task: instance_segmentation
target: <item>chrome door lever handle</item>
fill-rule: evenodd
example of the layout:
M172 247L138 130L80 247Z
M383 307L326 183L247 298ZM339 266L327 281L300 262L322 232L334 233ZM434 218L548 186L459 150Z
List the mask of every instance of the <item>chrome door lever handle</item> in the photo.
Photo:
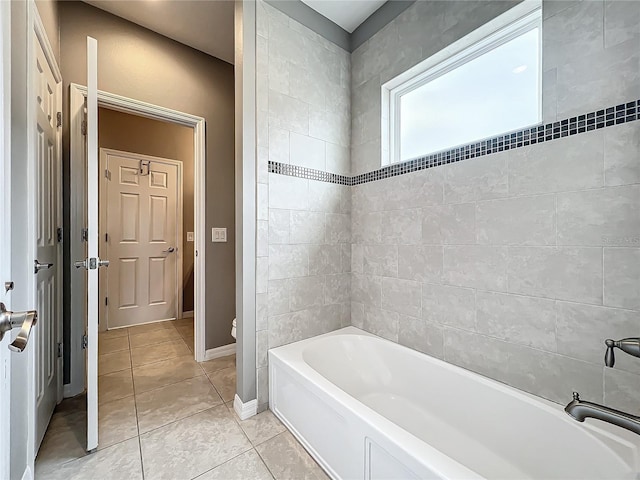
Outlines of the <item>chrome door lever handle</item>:
M80 261L75 261L73 265L74 265L75 268L82 268L87 269L87 262L86 260L82 260Z
M40 263L37 259L35 260L34 261L34 273L37 274L40 270L44 269L48 269L52 267L54 263Z
M37 323L37 312L33 310L15 313L7 310L4 304L0 302L0 339L1 341L5 333L16 327L21 327L20 331L14 341L9 345L9 349L16 352L22 352L26 348L29 338L31 330Z
M101 267L107 267L111 264L109 260L102 260L98 258L91 257L87 259L79 261L74 261L74 268L83 268L87 270L92 270Z
M174 247L170 247L166 250L165 250L161 252L166 254L175 252L177 249Z

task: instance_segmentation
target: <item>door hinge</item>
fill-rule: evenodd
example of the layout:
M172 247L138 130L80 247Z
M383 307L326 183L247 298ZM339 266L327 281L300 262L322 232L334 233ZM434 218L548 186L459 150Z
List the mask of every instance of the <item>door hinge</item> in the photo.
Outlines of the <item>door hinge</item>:
M108 306L108 297L105 297L105 306Z
M56 126L61 128L63 120L62 113L62 112L57 112L56 117Z
M87 349L88 345L88 337L86 334L82 336L82 344L81 342L82 349Z
M63 345L62 343L58 343L57 346L57 356L58 358L62 358L63 354Z
M108 233L105 233L105 242L108 242L109 240L109 238Z
M111 179L111 172L107 169L105 169L105 178L110 181Z
M62 227L58 227L57 230L57 239L58 243L62 243L63 239L63 229Z
M88 241L88 229L86 228L82 228L81 231L81 241L86 242Z
M87 132L87 124L86 120L82 120L81 125L81 133L86 136Z

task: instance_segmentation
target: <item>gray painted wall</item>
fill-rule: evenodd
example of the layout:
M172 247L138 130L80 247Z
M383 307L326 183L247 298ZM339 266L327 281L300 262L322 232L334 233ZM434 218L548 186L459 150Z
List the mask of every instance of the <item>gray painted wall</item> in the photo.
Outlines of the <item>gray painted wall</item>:
M59 0L35 0L35 3L47 36L53 50L55 58L60 66L60 39L59 16Z
M640 326L640 216L640 121L353 187L352 322L355 326L559 403L570 401L572 389L581 392L585 398L639 414L640 364L629 356L619 354L616 369L603 368L604 339L639 335ZM543 121L549 122L640 98L640 2L605 1L543 3ZM380 85L506 10L513 2L417 2L352 54L352 125L361 125L361 135L352 135L352 169L355 174L380 168Z
M234 81L233 66L81 2L61 2L59 6L61 27L61 67L64 80L64 110L68 112L69 83L86 84L86 36L91 35L99 41L99 89L204 117L206 121L206 203L206 224L208 231L213 227L227 227L228 243L208 243L206 249L206 276L207 296L206 347L210 349L233 342L230 332L231 322L235 315L235 268L234 149ZM68 226L69 178L69 141L68 122L65 122L64 137L65 218ZM69 233L67 227L65 243L67 247L65 265L69 265L68 238Z

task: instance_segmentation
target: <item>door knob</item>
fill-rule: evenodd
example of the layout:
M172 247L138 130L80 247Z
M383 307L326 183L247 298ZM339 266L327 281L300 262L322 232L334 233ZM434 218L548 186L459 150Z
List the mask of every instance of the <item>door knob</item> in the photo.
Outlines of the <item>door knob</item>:
M176 251L176 248L174 247L169 247L168 249L163 251L162 253L169 254L167 253L172 253Z
M41 270L44 269L48 269L52 267L54 263L40 263L37 259L35 260L34 261L34 273L38 274L37 273Z
M5 333L16 327L21 327L20 331L14 341L9 345L9 349L16 352L22 352L26 348L32 327L36 325L37 321L37 312L33 310L21 312L15 312L8 311L3 303L0 303L0 341L3 338Z
M92 270L101 267L108 267L111 261L107 260L100 260L102 259L92 257L84 260L79 261L75 261L73 265L76 268L83 268L87 270Z
M75 268L82 268L87 269L87 262L86 260L82 260L80 261L75 261L73 265L74 265Z

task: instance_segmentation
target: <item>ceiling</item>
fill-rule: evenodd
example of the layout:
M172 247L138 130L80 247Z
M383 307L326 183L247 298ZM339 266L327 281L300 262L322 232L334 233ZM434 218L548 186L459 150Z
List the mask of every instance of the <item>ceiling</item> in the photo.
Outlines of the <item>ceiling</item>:
M167 37L230 63L234 63L234 0L148 0L142 1L120 0L84 0L86 3L137 24ZM301 0L311 8L351 33L387 0Z
M144 27L177 41L233 64L234 60L234 4L233 0L204 1L200 0L156 0L142 1L120 0L83 0L89 4Z
M351 33L373 13L387 1L385 0L301 0L306 4L313 9L338 25L348 32Z

